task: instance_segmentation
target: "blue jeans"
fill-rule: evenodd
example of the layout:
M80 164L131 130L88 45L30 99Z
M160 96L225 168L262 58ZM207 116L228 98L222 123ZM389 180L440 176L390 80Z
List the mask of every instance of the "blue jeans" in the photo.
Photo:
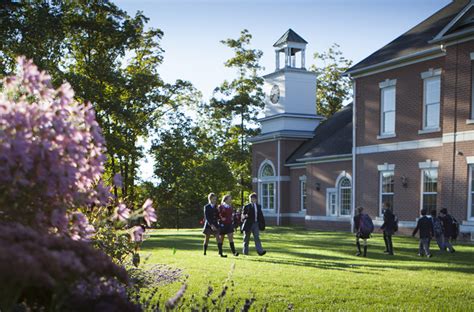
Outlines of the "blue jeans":
M250 231L245 231L244 234L243 250L243 254L247 255L249 252L249 246L250 236L253 234L256 250L260 255L263 251L263 247L262 247L259 235L259 229L258 222L256 222L252 224Z

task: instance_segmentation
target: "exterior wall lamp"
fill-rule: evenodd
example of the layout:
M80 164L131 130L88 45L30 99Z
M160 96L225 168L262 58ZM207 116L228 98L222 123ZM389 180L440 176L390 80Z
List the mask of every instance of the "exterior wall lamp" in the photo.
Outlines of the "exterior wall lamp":
M319 182L316 182L315 185L317 191L318 191L319 193L320 189L321 186Z
M403 187L406 188L408 187L408 178L404 175L402 175L401 178L401 182Z

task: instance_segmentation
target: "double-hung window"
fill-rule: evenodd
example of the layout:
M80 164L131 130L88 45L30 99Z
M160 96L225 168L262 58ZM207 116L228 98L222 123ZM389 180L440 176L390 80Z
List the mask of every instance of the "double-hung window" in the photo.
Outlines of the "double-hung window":
M421 197L422 195L421 201L422 199L421 207L427 210L428 214L432 210L436 210L437 206L437 196L438 174L438 168L432 168L428 169L422 169L422 192Z
M380 120L380 137L389 136L395 136L396 110L396 80L387 80L379 84L381 91L381 102L380 109L381 113Z
M441 70L439 69L435 70L431 69L423 74L422 72L423 84L423 130L439 130L440 126L441 92Z
M394 192L394 171L380 171L380 204L379 212L380 210L380 215L382 215L383 208L385 203L388 203L393 210Z

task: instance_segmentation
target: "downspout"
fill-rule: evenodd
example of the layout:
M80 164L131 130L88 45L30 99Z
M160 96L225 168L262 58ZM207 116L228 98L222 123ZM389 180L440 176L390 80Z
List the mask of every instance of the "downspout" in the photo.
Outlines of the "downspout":
M278 144L277 151L277 156L278 170L277 168L278 175L277 186L278 184L277 191L278 200L277 213L277 224L279 227L280 223L280 215L281 209L280 207L281 203L281 198L280 200L281 193L280 189L281 185L280 166L280 153L281 149L280 144L280 139L278 139L277 144Z
M357 80L353 79L353 110L352 121L353 125L352 134L352 192L351 223L351 232L355 231L354 230L354 220L355 210L356 188L356 124L356 81Z
M450 203L451 203L450 207L454 207L454 191L455 171L456 173L455 166L455 160L457 152L456 153L457 143L457 127L458 117L457 119L458 109L457 91L458 85L458 58L459 54L458 52L459 44L457 44L456 47L456 54L455 71L454 100L454 127L453 141L452 164L452 174Z

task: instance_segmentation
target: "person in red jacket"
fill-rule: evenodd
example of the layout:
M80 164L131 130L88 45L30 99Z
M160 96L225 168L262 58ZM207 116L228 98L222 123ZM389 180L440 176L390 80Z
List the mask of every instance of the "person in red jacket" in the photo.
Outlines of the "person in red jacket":
M234 228L233 223L233 209L231 203L232 199L231 195L225 195L222 200L221 204L218 208L218 214L219 232L221 236L220 239L221 243L223 243L225 234L228 237L231 250L235 257L236 256L240 255L236 252L233 237Z

